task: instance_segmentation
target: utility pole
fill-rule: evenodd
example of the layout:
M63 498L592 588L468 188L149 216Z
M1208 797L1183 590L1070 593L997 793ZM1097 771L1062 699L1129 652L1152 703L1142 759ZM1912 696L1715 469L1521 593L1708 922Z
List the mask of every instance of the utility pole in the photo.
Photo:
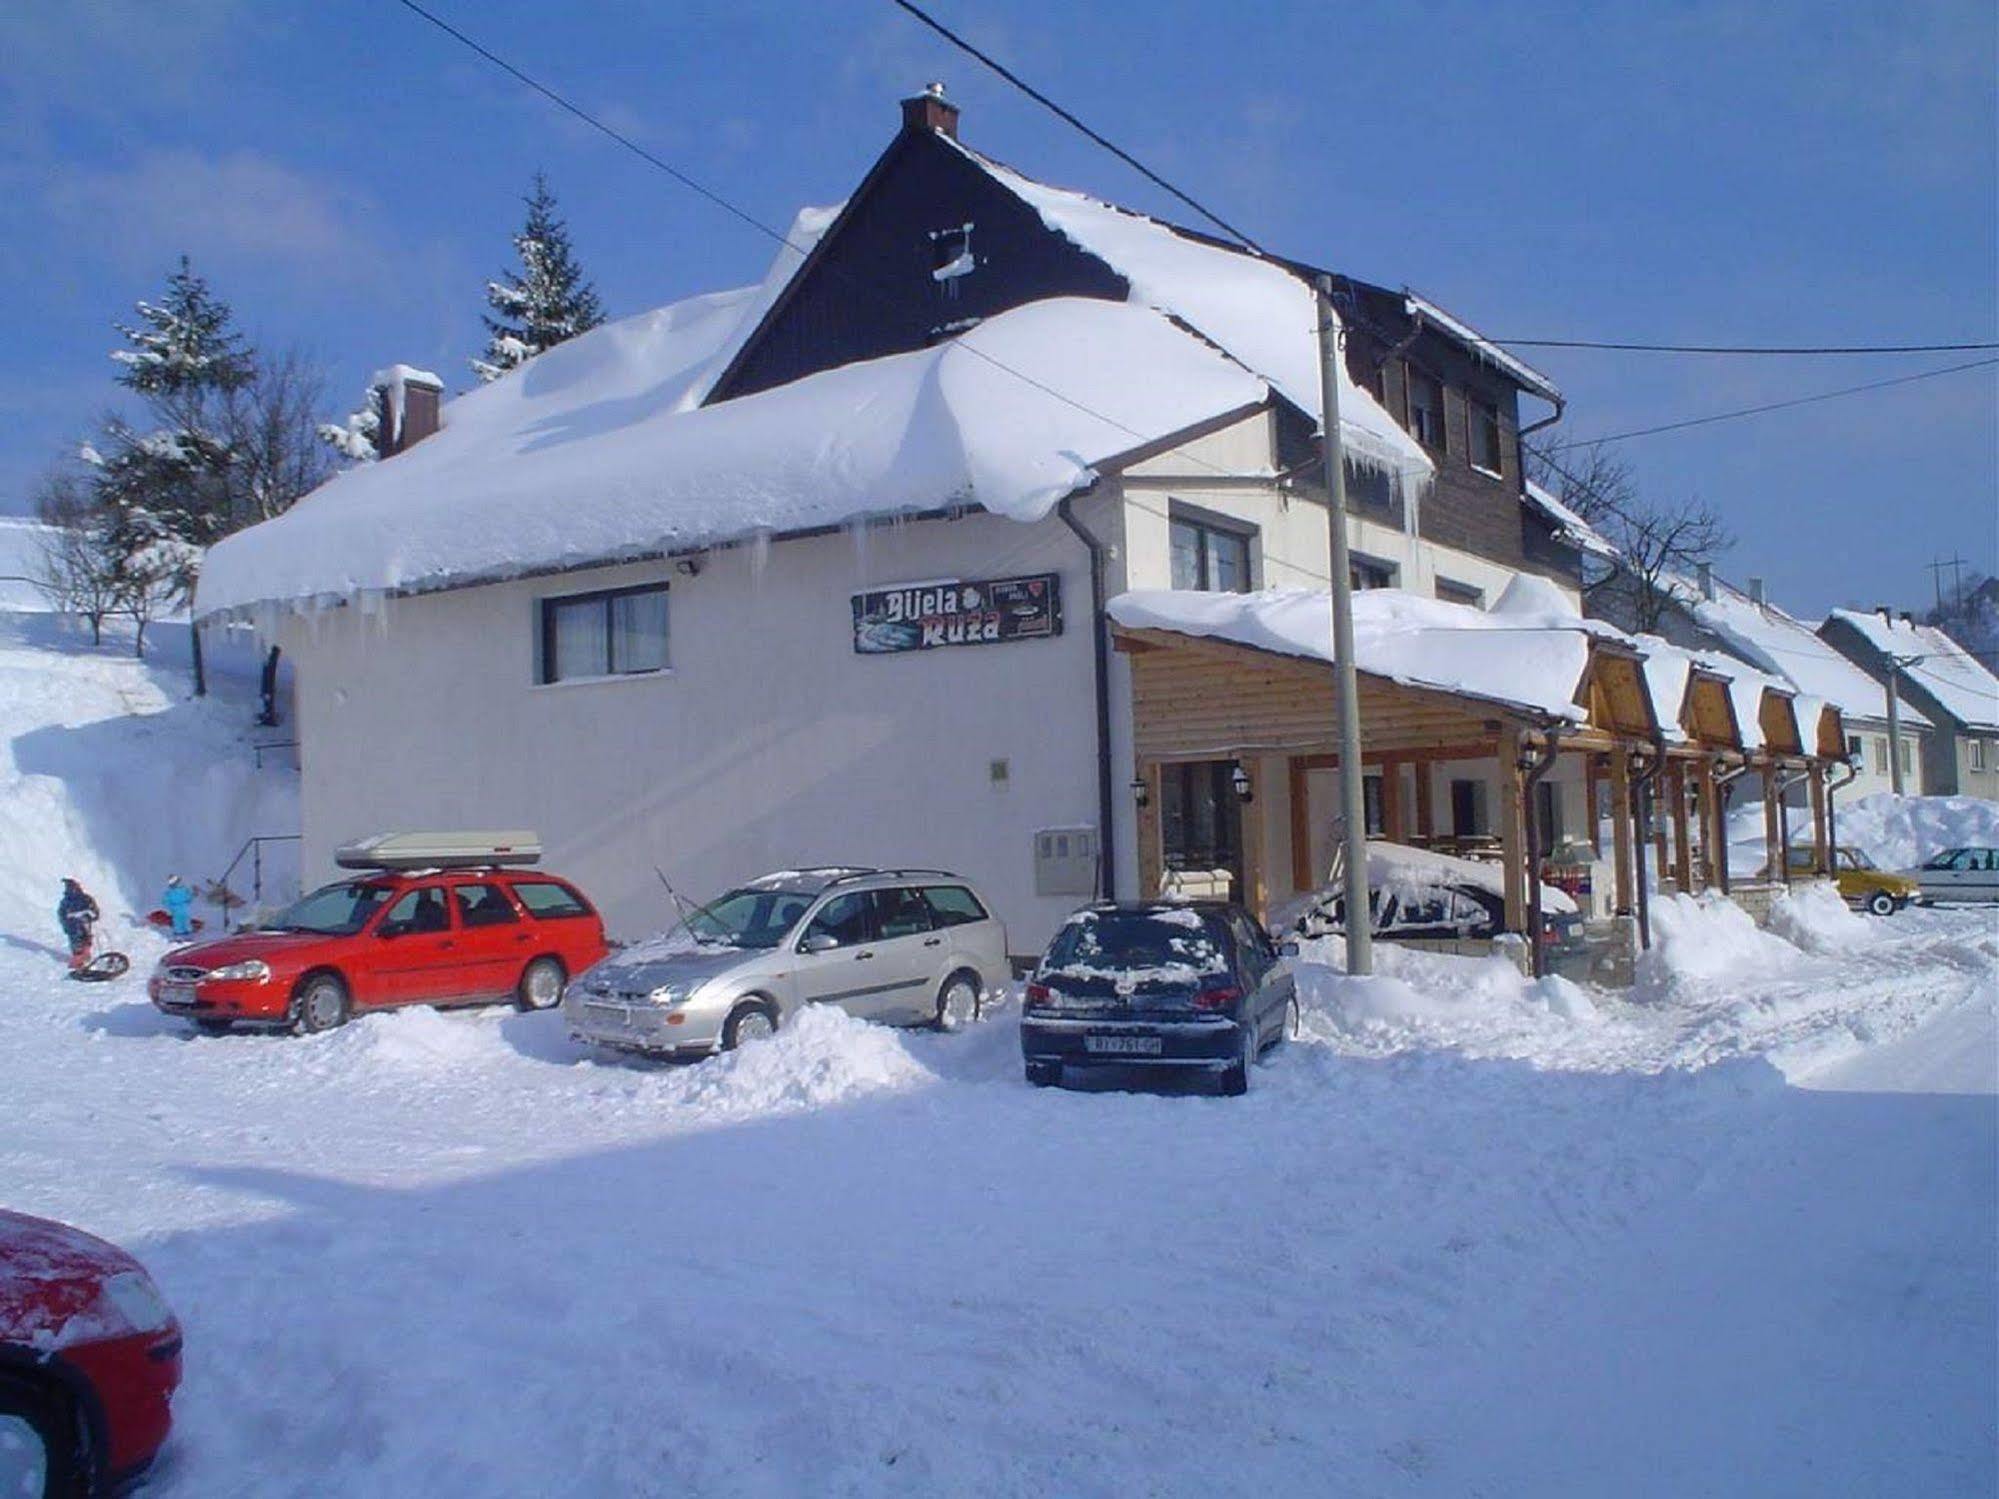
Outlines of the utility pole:
M1891 652L1886 653L1888 670L1886 713L1888 725L1889 759L1892 792L1899 796L1905 791L1902 764L1898 685L1899 672L1905 667L1914 665L1927 658L1921 656L1901 657Z
M1322 391L1323 454L1329 510L1331 607L1344 845L1347 972L1353 976L1372 973L1371 916L1360 725L1358 708L1343 456L1339 410L1340 326L1334 310L1332 277L1322 274L1316 280Z
M1967 559L1955 555L1949 559L1938 558L1926 567L1932 571L1937 613L1940 619L1943 613L1944 597L1941 587L1941 573L1948 567L1953 573L1953 592L1951 596L1954 602L1962 594L1961 569Z

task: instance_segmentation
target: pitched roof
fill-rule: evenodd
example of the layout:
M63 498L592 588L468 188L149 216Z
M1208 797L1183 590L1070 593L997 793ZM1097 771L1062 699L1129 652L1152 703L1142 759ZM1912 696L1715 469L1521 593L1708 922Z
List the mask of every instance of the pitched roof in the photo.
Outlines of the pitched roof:
M1767 602L1760 604L1746 594L1717 580L1714 599L1702 598L1696 588L1686 606L1694 620L1722 640L1730 651L1762 670L1789 681L1799 693L1832 702L1847 719L1879 720L1886 716L1884 686L1819 637L1812 626ZM1927 728L1929 721L1906 703L1901 710L1904 724Z
M1834 610L1828 618L1852 629L1880 656L1901 658L1911 688L1921 690L1964 728L1983 733L1999 733L1999 679L1943 630L1898 619L1890 619L1875 611Z

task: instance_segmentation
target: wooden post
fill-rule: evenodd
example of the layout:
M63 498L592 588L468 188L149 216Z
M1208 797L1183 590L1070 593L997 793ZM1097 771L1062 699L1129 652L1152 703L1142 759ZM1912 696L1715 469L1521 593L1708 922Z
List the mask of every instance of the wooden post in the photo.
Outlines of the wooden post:
M1596 754L1585 755L1585 800L1588 837L1594 858L1602 859L1601 822L1599 811L1599 788L1602 776L1602 757Z
M1813 827L1813 857L1814 873L1822 877L1831 877L1835 872L1834 853L1829 844L1827 824L1826 769L1822 763L1815 763L1809 768L1808 789Z
M1144 900L1156 897L1160 891L1163 875L1162 784L1161 766L1155 761L1140 761L1137 775L1147 788L1147 804L1137 810L1136 824L1139 871L1139 897Z
M1788 851L1782 845L1778 804L1778 770L1773 761L1765 764L1762 769L1763 802L1766 842L1766 878L1773 883L1783 883L1787 871Z
M1526 934L1528 917L1526 880L1531 874L1526 868L1527 854L1525 833L1524 780L1520 765L1522 748L1519 730L1508 728L1499 738L1499 787L1501 795L1501 825L1505 926L1509 932Z
M1695 766L1696 813L1701 842L1700 880L1704 887L1719 885L1719 870L1714 861L1714 840L1713 831L1717 821L1717 790L1712 759L1702 757Z
M1241 822L1244 889L1235 892L1237 899L1262 922L1268 907L1268 881L1266 867L1266 820L1268 809L1259 798L1238 807ZM1248 758L1244 767L1251 775L1253 789L1263 784L1263 771L1267 762L1260 758Z
M1692 852L1689 823L1687 790L1684 765L1676 763L1671 767L1668 793L1672 801L1672 820L1674 855L1674 878L1680 893L1692 893Z
M1311 834L1309 780L1306 762L1302 757L1294 755L1289 758L1288 776L1290 803L1291 866L1294 891L1304 893L1317 889L1321 872L1314 870L1311 853Z
M1631 788L1629 751L1620 745L1612 752L1610 767L1611 774L1614 869L1614 914L1622 916L1632 914L1635 869L1633 855Z
M1401 762L1386 758L1380 765L1381 785L1381 805L1384 836L1388 841L1398 843L1406 842L1403 820L1403 805L1401 791Z
M1414 766L1416 818L1418 836L1425 841L1435 837L1433 797L1433 765L1427 761L1417 761Z

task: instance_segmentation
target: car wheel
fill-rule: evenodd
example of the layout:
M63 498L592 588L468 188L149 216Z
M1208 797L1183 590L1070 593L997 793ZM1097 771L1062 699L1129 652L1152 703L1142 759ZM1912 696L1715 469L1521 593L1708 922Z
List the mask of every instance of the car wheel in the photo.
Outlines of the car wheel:
M943 1032L958 1032L977 1019L980 1006L980 986L975 976L965 972L960 972L948 977L940 991L933 1023L936 1029Z
M1897 908L1893 897L1885 892L1878 891L1869 895L1865 908L1872 914L1878 917L1892 916Z
M535 959L527 965L517 985L515 997L516 1007L523 1011L538 1011L553 1008L560 1001L566 977L563 965L556 959L544 956Z
M1249 1091L1251 1069L1257 1054L1256 1035L1253 1023L1245 1021L1239 1025L1238 1056L1220 1075L1220 1093L1224 1096L1242 1096Z
M1043 1088L1053 1086L1060 1082L1062 1069L1059 1062L1042 1062L1026 1062L1025 1067L1026 1080L1032 1087Z
M60 1392L42 1383L0 1372L0 1491L43 1499L67 1499L91 1493L86 1433L79 1426L72 1403Z
M725 1051L733 1051L744 1045L770 1038L779 1026L775 1010L766 1002L751 1002L738 1006L729 1016L724 1027L722 1044Z
M294 1002L294 1029L301 1034L311 1034L328 1030L343 1024L348 1019L349 1001L344 984L332 974L318 974L307 979L298 992Z

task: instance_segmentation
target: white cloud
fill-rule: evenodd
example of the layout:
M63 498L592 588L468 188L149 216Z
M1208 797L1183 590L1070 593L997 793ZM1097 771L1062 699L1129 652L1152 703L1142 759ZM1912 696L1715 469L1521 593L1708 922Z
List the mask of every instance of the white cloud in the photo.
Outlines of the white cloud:
M286 261L286 268L342 279L366 273L371 255L373 206L363 194L340 183L303 173L246 149L213 156L186 149L151 151L127 165L100 169L69 166L53 169L43 191L50 215L118 265L150 265L184 251L202 262Z

